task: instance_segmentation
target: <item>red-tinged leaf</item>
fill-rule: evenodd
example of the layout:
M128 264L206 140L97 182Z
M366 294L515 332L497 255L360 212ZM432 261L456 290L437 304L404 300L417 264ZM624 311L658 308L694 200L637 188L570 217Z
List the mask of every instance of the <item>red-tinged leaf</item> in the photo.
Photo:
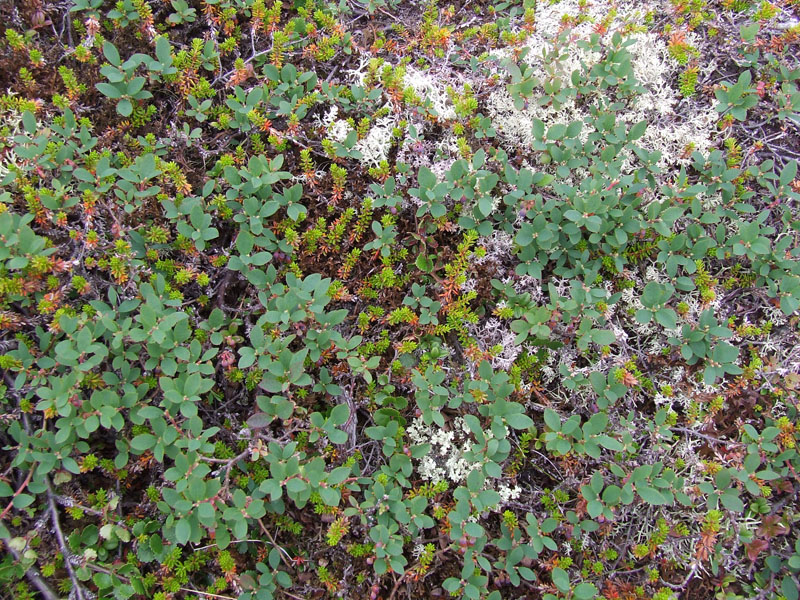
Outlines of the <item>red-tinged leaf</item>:
M768 515L763 518L762 523L758 528L756 532L757 536L762 536L768 539L781 535L785 535L789 533L789 529L785 524L781 522L781 517L778 515Z
M239 576L238 580L243 589L248 590L257 590L258 586L254 578L248 574L244 573Z
M752 562L756 561L760 553L768 548L769 544L767 541L761 538L756 538L753 542L749 544L745 544L747 556Z
M253 415L247 420L247 424L250 429L261 429L266 427L273 421L273 417L267 414L262 412L258 412Z

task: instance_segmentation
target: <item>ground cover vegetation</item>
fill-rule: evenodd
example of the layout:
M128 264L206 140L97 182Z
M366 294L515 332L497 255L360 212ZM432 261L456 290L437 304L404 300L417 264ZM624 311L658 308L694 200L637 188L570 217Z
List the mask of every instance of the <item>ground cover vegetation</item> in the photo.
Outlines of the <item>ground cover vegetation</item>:
M797 600L800 569L798 417L800 327L800 177L800 7L795 0L506 1L286 0L15 0L0 3L0 390L0 596L7 598L225 599L318 598L772 599Z

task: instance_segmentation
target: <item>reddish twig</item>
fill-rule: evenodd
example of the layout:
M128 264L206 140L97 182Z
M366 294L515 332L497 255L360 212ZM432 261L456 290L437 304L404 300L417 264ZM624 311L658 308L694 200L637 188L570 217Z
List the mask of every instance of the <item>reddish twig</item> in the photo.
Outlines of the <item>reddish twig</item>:
M26 478L15 493L13 494L12 499L0 515L0 520L3 520L13 506L13 502L16 497L23 492L29 483L32 478L34 468L31 468Z

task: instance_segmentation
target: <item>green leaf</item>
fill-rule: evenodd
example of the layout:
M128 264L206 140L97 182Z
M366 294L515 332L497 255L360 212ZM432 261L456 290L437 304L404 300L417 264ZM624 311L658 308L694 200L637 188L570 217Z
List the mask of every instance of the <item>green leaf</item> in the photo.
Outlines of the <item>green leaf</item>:
M483 486L485 478L480 470L476 469L471 471L467 478L467 488L472 492L476 492L480 490Z
M756 22L748 25L740 25L740 34L743 41L748 42L752 42L754 39L760 28L760 23Z
M526 415L521 413L514 413L505 416L506 423L511 427L518 430L527 429L535 424L532 419Z
M675 312L671 309L667 308L663 308L655 311L655 317L656 321L662 326L668 329L675 329L677 326L677 316Z
M594 329L591 333L592 340L597 344L601 346L608 346L615 342L616 338L613 332L609 330Z
M12 499L12 503L13 507L17 509L21 509L26 507L33 503L35 498L31 494L21 493Z
M99 83L94 86L104 95L114 99L122 98L122 93L116 86L109 83Z
M635 124L630 130L628 136L628 140L631 141L637 140L643 136L647 128L648 124L646 119Z
M654 488L644 485L637 485L636 488L639 495L646 503L653 505L662 505L668 503L664 496Z
M29 111L24 111L22 118L23 125L26 132L32 135L36 133L37 129L36 119L33 114Z
M489 216L491 213L492 202L492 198L484 195L478 201L477 209L480 216L484 218Z
M307 213L306 207L301 204L297 203L292 203L287 209L287 215L291 220L296 221L299 219L301 215Z
M532 131L533 137L537 140L543 140L545 132L545 127L543 122L539 119L533 119Z
M132 103L126 98L119 101L117 105L117 111L121 116L127 117L131 115L133 108Z
M128 82L126 92L128 96L134 97L138 97L137 95L142 89L146 80L144 77L135 77Z
M736 85L740 88L746 88L751 83L752 79L752 75L749 69L741 72L738 78Z
M191 526L187 519L181 519L176 523L175 530L176 541L180 544L184 544L187 543L191 535Z
M615 485L611 485L606 487L602 494L602 499L606 504L615 505L619 500L621 495L622 489Z
M789 185L795 178L797 174L798 168L797 162L792 160L787 163L780 175L779 179L779 183L783 186Z
M254 246L254 238L247 230L242 230L237 237L236 242L236 247L239 252L241 256L246 256L250 254Z
M598 591L595 585L590 583L581 583L574 588L573 593L573 597L577 600L589 600L596 597Z
M433 270L433 261L426 255L419 254L414 264L422 271L428 273Z
M735 362L739 355L739 349L728 343L723 341L717 345L712 353L712 359L716 362L722 364L731 363Z
M719 497L724 507L734 512L744 512L744 504L739 497L737 492L731 489L728 489Z
M598 443L607 449L615 452L623 450L624 446L617 440L607 435L603 434L604 435L597 436Z
M781 591L786 600L797 600L800 594L799 592L797 583L791 575L787 574L782 578L781 583Z
M648 308L654 308L666 302L671 295L671 292L663 285L653 281L646 284L641 297L641 301L644 306Z
M547 140L561 140L567 132L567 126L563 124L555 124L548 129L547 134Z
M517 234L515 241L519 246L524 247L530 245L533 240L533 235L534 231L532 227L528 223L524 223Z
M561 430L561 420L558 414L550 408L546 408L544 412L544 419L546 424L551 430L556 432Z
M171 45L168 39L164 36L160 36L156 39L155 52L156 56L163 65L167 65L172 63L171 50Z
M578 136L582 130L583 124L581 121L573 121L567 128L566 133L566 137L570 138L574 138Z
M105 57L109 62L111 64L115 66L119 66L121 62L119 53L116 48L111 42L105 41L103 44L103 53Z
M299 478L295 477L288 480L286 484L286 488L288 492L295 495L304 492L307 488L307 484Z
M565 570L559 567L555 567L552 572L552 580L554 584L562 593L566 593L570 588L569 576Z
M133 438L130 445L132 449L136 451L143 452L153 447L156 443L157 439L154 435L150 434L140 434Z
M502 469L496 462L489 461L483 466L487 476L495 478L501 478L503 475Z
M587 511L589 515L592 519L596 519L600 515L603 513L603 504L595 500L592 500L587 503Z
M439 202L435 202L431 204L430 211L431 216L435 218L441 218L447 213L447 209L445 205Z
M423 166L419 169L418 177L419 185L421 189L430 189L434 187L437 183L437 179L434 173L428 168Z
M327 431L330 442L334 444L340 445L346 443L348 439L348 434L345 432L334 428Z
M341 496L338 490L330 487L320 487L318 491L322 500L326 505L331 506L338 506Z
M350 415L350 410L348 404L340 404L332 409L330 416L330 422L334 425L338 426L346 423Z

